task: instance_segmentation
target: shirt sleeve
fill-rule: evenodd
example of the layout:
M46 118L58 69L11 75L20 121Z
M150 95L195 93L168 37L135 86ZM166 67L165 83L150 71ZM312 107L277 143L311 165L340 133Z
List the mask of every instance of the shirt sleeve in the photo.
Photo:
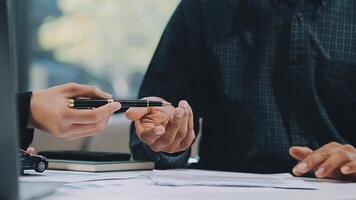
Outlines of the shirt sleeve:
M18 112L19 140L20 148L26 150L28 146L32 143L34 129L27 128L28 121L29 117L30 108L30 104L32 93L33 92L28 92L24 93L21 93L17 94L17 106Z
M200 93L200 79L196 76L201 67L200 59L202 50L201 47L200 27L202 23L199 22L199 14L200 10L196 1L183 1L178 6L170 20L162 36L155 53L149 66L139 92L139 98L151 96L158 96L172 103L176 106L180 100L187 100L191 106L194 114L194 122L197 122L200 115L201 106ZM130 136L130 148L134 159L143 160L150 160L155 161L156 168L181 168L186 166L191 150L171 154L160 152L153 152L148 145L141 142L137 136L134 126L132 124ZM195 133L198 133L198 123L195 123Z

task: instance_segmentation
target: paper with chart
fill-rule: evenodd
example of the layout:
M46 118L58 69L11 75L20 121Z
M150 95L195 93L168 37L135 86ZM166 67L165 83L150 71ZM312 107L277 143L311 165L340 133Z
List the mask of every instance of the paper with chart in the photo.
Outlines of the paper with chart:
M152 178L153 182L158 185L171 186L229 186L252 187L266 187L275 188L298 189L317 189L316 187L294 177L290 174L255 174L243 173L221 172L214 171L196 170L154 170Z

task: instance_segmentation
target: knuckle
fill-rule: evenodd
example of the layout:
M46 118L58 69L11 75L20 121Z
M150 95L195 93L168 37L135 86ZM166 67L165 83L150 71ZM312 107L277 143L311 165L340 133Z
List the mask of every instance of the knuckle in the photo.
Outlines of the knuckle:
M353 146L349 144L345 144L347 145L343 145L343 149L345 149L347 151L351 151L355 150L354 146Z
M338 158L345 160L349 160L350 159L348 155L348 151L346 151L342 149L336 152Z
M98 91L98 87L96 86L89 86L90 88L90 90L94 92L94 91Z
M326 144L331 147L339 146L340 144L336 142L332 141L334 142L330 142L329 144Z
M79 85L77 83L71 82L65 85L68 87L71 88L77 87Z
M307 157L307 159L303 161L308 164L306 165L310 167L315 167L317 163L313 158L309 158L309 160Z

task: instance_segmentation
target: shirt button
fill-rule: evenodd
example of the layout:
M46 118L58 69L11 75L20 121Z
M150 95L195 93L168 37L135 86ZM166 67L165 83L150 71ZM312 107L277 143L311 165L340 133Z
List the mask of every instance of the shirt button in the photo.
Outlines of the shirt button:
M304 15L302 13L298 13L297 15L300 22L304 22Z

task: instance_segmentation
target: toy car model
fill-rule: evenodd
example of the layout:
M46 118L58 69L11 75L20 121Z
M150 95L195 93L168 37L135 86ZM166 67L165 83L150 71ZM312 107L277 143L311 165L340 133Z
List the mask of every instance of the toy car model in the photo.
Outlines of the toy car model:
M48 162L46 158L42 156L36 155L32 156L21 149L19 149L19 157L21 165L21 170L23 173L23 170L34 169L34 171L41 173L45 171L48 167Z

